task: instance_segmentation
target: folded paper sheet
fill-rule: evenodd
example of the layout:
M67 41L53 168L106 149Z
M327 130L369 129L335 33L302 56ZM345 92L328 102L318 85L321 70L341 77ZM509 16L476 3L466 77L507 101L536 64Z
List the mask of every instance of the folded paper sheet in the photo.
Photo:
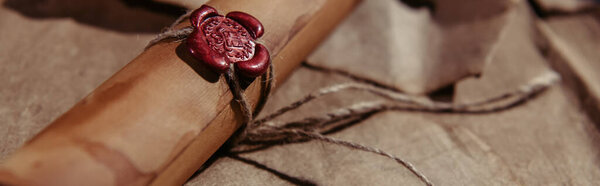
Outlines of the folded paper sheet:
M485 64L489 62L496 46L504 33L514 2L509 0L473 0L439 1L434 8L411 8L399 1L389 0L367 0L337 30L312 56L307 59L308 63L315 65L339 70L357 75L412 94L425 94L453 83L465 77L480 74Z

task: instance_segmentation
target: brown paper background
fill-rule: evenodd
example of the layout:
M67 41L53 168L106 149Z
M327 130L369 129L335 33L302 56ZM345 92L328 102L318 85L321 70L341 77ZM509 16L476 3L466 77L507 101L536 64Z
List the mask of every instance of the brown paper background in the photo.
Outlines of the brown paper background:
M490 59L487 65L480 65L481 78L468 78L458 81L463 75L445 83L430 84L422 82L419 86L439 87L459 81L453 87L436 95L457 102L480 100L512 90L552 68L561 73L564 81L525 103L505 111L488 114L443 114L391 111L373 115L331 136L380 148L397 156L407 159L438 185L593 185L600 181L599 154L599 135L594 117L594 104L598 94L598 57L600 27L597 14L591 13L553 17L541 19L534 15L527 2L517 1L515 6L506 11L511 14L500 27L505 28L505 35L496 41L496 52L471 56L463 52L455 52L457 56L483 64L482 59ZM12 152L139 53L145 45L160 29L174 20L176 14L128 4L123 1L83 1L55 0L45 1L0 0L0 123L0 162ZM188 185L276 185L299 184L344 185L421 185L419 181L404 168L393 161L371 154L316 141L283 145L235 157L216 158L210 166L189 180ZM262 114L268 113L321 87L352 80L343 76L325 73L301 66L274 94ZM360 92L346 92L324 97L294 112L282 116L282 121L296 119L365 100L376 100L374 96ZM360 14L384 14L369 9L372 2L365 2L314 55L308 58L309 63L336 66L318 56L324 54L333 55L341 50L328 51L327 45L336 45L336 37L351 33L341 30L351 28L353 19L361 18ZM367 43L361 51L372 52L346 54L358 58L367 57L379 62L385 67L397 61L381 59L376 53L388 46L404 47L429 46L417 40L400 44L382 38L375 43ZM354 66L367 68L361 76L381 81L396 79L410 69L398 68L390 69L392 73L383 73L361 60L347 60L337 66ZM429 15L428 8L412 8L394 1L387 3L402 7L388 7L388 10L404 9L406 15L416 17ZM456 38L448 38L452 46L483 45L478 40L462 43ZM415 77L430 79L441 78L435 73L422 73ZM402 24L400 17L392 30L401 31L411 24ZM425 65L412 61L423 68L444 69L444 65ZM463 63L447 62L455 68L470 68ZM429 24L430 19L416 18L414 24ZM366 33L357 29L355 34ZM310 59L323 59L317 63ZM401 88L401 84L391 84Z

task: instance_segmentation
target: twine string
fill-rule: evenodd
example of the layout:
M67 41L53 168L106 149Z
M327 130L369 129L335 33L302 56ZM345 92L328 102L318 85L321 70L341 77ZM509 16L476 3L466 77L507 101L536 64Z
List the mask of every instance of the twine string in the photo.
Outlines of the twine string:
M359 90L368 92L391 101L398 102L393 105L387 104L389 108L394 108L400 110L406 109L403 110L411 110L427 112L440 112L463 113L483 113L501 110L523 101L532 96L544 90L560 80L560 76L556 72L548 71L524 84L515 90L503 93L497 96L477 101L464 103L454 103L436 102L424 97L408 95L398 91L378 87L373 85L361 83L347 83L334 85L322 88L288 105L283 107L264 117L253 122L252 127L256 127L264 123L272 120L290 111L297 109L301 106L323 96L334 93L341 92L347 90ZM371 108L383 107L387 103L379 103L381 104L372 105ZM499 102L508 101L500 105L489 106ZM399 103L404 103L412 106L401 106L396 104Z
M236 102L240 105L240 109L242 113L243 119L244 117L243 123L245 124L253 120L253 112L251 106L248 101L246 97L244 92L241 87L238 75L235 72L235 67L233 63L230 64L230 69L226 74L227 83L229 84L230 90L234 95L234 98Z
M341 84L323 88L301 99L281 108L273 113L255 121L245 131L247 136L235 147L230 151L240 153L257 144L263 144L268 145L274 142L300 142L312 139L331 143L384 156L394 160L409 170L426 185L433 185L431 181L407 161L395 156L380 149L351 142L324 136L328 129L335 128L330 125L341 119L365 115L390 110L408 110L426 112L473 113L488 113L510 108L529 99L545 90L560 80L560 76L556 72L548 71L525 84L513 91L507 92L500 95L479 101L455 104L432 101L422 97L411 96L400 92L382 88L373 85L353 83ZM362 102L314 117L307 117L300 120L284 123L275 123L271 121L285 113L295 110L301 106L325 95L354 89L366 91L391 101L382 101ZM497 105L493 104L498 102L504 102Z

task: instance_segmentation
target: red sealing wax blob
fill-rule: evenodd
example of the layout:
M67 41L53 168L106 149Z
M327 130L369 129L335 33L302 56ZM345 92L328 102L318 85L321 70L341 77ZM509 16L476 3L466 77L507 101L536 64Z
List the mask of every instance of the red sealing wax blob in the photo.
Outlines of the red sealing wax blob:
M197 59L203 62L214 71L218 73L224 73L228 71L231 63L235 65L236 71L247 77L256 77L265 73L269 66L270 60L270 56L266 47L254 41L263 35L264 29L262 25L257 19L250 15L242 12L230 12L225 16L219 15L213 7L204 5L192 13L190 18L192 25L195 29L188 37L187 44L192 55Z

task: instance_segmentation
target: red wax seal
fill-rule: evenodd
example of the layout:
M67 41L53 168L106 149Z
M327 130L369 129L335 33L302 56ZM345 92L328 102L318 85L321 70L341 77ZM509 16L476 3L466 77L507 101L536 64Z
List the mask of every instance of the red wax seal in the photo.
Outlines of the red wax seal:
M192 55L199 60L203 62L214 71L218 73L228 72L230 63L234 63L236 70L245 76L252 77L256 77L265 73L268 68L270 61L270 56L267 49L262 45L254 41L264 33L262 24L255 18L248 14L241 12L230 12L225 16L219 15L215 9L209 6L204 5L193 12L190 17L192 25L195 29L188 37L187 44Z

